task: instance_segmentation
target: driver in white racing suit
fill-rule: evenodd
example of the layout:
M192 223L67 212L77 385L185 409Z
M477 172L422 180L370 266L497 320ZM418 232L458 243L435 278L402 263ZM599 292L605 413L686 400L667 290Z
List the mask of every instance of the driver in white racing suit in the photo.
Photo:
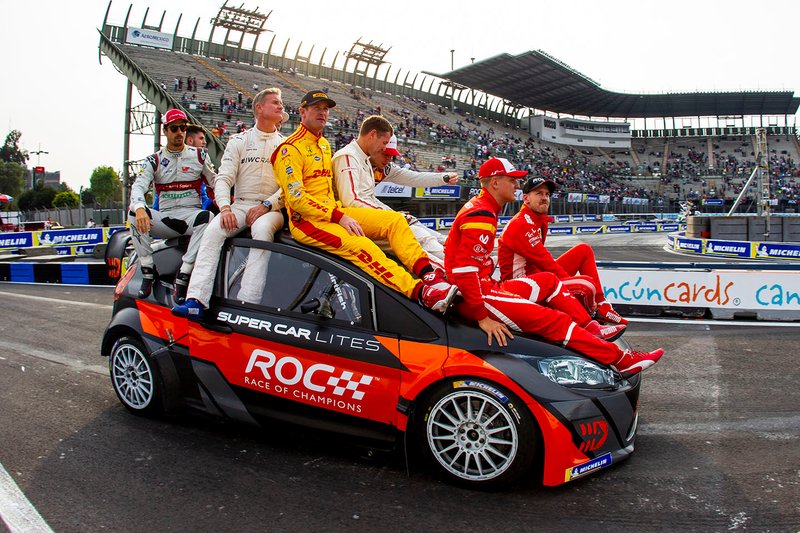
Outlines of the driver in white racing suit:
M163 130L167 138L167 146L147 158L131 187L129 219L133 245L138 255L143 277L138 296L143 299L150 295L156 272L152 256L152 237L166 239L186 235L191 235L187 250L182 258L183 262L175 279L175 293L177 298L186 290L204 229L213 216L211 212L202 209L201 188L204 181L210 186L214 185L215 171L205 150L184 144L188 122L186 115L179 109L170 109L165 115ZM145 198L151 183L158 198L158 210L148 207Z
M396 166L392 162L393 157L401 155L397 148L397 137L393 134L384 150L367 158L355 140L336 152L333 157L334 177L339 199L344 207L363 207L387 210L393 209L379 200L376 195L376 185L384 181L415 187L427 187L457 183L459 176L455 173L418 172ZM432 260L441 265L444 261L444 244L446 237L438 232L427 227L410 214L404 213L411 229L418 242Z
M253 239L272 242L276 232L280 230L284 222L281 210L284 206L282 193L276 180L270 159L274 151L284 138L279 131L280 124L289 118L284 114L280 88L267 88L258 93L252 102L256 126L231 137L222 157L214 192L220 213L209 226L201 243L196 265L189 284L186 301L178 303L172 310L174 314L199 320L209 303L222 247L225 239L249 227ZM268 251L253 247L249 252L240 287L236 299L251 303L260 302L266 279ZM235 187L235 195L232 202L230 190Z

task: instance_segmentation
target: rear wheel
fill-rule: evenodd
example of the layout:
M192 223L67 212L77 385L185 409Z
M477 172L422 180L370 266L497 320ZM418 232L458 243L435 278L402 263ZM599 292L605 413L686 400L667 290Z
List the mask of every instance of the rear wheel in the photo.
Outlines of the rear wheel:
M493 384L472 380L447 382L430 396L419 432L423 449L431 461L449 481L477 488L511 483L530 470L536 455L537 447L536 426L525 406L515 395Z
M163 386L156 364L150 357L146 349L139 340L132 337L125 336L116 341L109 357L109 368L111 380L116 394L125 407L135 414L146 416L157 416L163 414L162 391Z

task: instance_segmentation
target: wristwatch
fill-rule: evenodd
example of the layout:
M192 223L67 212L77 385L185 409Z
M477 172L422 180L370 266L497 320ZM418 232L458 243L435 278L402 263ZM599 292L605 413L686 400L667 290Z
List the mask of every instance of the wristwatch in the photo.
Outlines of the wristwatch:
M270 201L269 200L265 200L261 203L268 209L268 212L272 210L272 205Z

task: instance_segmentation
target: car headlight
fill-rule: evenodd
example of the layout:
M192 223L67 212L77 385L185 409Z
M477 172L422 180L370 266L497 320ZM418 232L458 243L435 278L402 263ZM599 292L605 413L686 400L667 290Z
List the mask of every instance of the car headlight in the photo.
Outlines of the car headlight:
M546 377L559 385L568 386L584 386L601 388L618 385L620 381L617 374L612 370L601 366L591 361L577 357L564 356L560 357L544 358L537 361L538 370Z

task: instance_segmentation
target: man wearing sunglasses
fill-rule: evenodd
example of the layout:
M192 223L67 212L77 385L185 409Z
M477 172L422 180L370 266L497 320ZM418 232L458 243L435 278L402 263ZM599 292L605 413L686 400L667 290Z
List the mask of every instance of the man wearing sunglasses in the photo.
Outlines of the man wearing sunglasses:
M184 299L199 246L200 240L208 222L213 218L213 214L201 208L201 189L204 182L212 188L215 180L215 171L204 149L185 145L185 140L188 121L182 110L170 109L164 116L163 132L167 139L167 145L146 159L131 188L129 219L133 245L138 255L143 276L138 296L143 299L150 295L156 274L152 254L152 238L166 239L186 235L191 236L180 270L175 279L175 299ZM147 207L145 196L152 184L158 199L158 210Z

